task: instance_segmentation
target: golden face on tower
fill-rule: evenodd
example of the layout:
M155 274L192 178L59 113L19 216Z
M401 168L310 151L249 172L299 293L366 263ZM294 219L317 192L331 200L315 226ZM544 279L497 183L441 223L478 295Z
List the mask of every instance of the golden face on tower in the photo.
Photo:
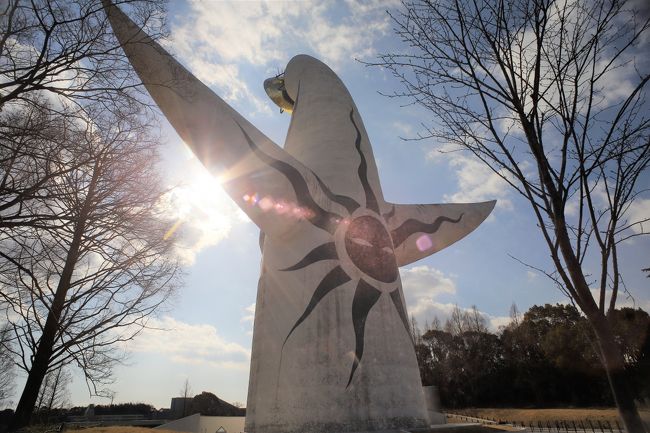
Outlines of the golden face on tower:
M286 91L284 79L284 75L280 73L280 75L266 79L264 82L264 88L267 94L274 103L281 108L281 112L285 111L291 113L293 109L294 102Z

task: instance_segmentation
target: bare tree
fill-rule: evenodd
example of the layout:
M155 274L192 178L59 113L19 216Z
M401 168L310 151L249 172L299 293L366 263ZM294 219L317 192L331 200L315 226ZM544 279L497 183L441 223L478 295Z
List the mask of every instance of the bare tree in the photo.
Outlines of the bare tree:
M101 393L102 385L110 379L111 366L123 356L115 344L133 337L146 323L146 319L167 299L176 282L177 264L166 258L172 239L165 236L166 225L159 199L162 191L155 171L157 142L150 136L152 118L138 80L112 32L107 31L108 21L100 0L11 0L0 3L0 289L1 301L7 302L12 344L7 346L19 367L29 373L12 425L13 429L27 423L46 373L71 363L83 369L92 394ZM162 35L163 0L126 0L120 2L137 22L156 38Z
M0 4L0 107L13 100L32 100L30 95L37 92L52 98L61 97L69 103L82 104L87 101L102 102L109 110L132 98L139 98L139 84L122 52L120 46L108 28L108 22L100 0L36 0L29 2L9 0ZM161 36L162 1L126 0L118 2L125 7L130 6L130 15L155 38Z
M488 333L487 322L483 314L482 315L475 305L472 305L471 309L465 312L465 319L466 327L467 331L475 333Z
M486 320L475 305L472 306L470 310L463 310L457 305L455 305L449 318L445 321L444 328L445 331L455 336L461 336L466 333L475 334L479 334L488 332ZM438 326L429 329L440 329L439 324ZM439 321L437 317L433 319L439 323Z
M529 203L552 258L553 270L541 270L584 312L595 332L602 361L623 422L628 432L644 432L625 373L625 363L615 340L608 314L614 310L618 297L624 289L618 254L624 240L647 233L642 224L650 219L648 215L632 219L635 200L648 191L641 181L650 161L650 125L647 102L649 22L647 10L642 11L643 3L620 0L496 0L405 1L403 11L393 16L397 33L409 47L406 52L382 55L376 64L388 68L401 80L406 90L393 96L406 97L433 113L435 121L420 138L436 138L447 150L458 149L469 152L493 170ZM585 274L583 263L599 267L596 277Z
M410 320L410 325L409 329L413 342L417 344L421 339L421 332L417 321L415 317L416 316L411 315Z
M69 402L69 386L72 381L72 375L63 365L55 370L51 371L47 373L41 386L36 404L36 408L48 415L51 410L65 407Z
M178 266L171 253L173 236L165 236L170 224L160 198L167 192L161 186L156 166L158 142L149 135L149 126L134 112L119 114L99 108L90 107L75 117L65 117L66 129L49 132L54 135L61 133L72 145L66 147L66 161L50 161L54 171L62 174L47 184L46 201L29 211L46 214L59 221L55 227L32 225L17 227L0 234L0 280L2 301L11 308L6 317L14 334L12 352L19 365L28 375L11 427L16 428L28 422L46 374L72 362L84 372L91 394L101 394L102 386L110 382L112 367L123 356L117 343L132 339L146 324L147 320L168 298L177 284Z
M515 328L519 326L521 322L522 318L522 316L516 304L516 303L513 302L510 308L510 313L509 311L510 318L510 322L508 326Z
M4 403L13 395L14 381L14 364L9 347L11 343L11 335L9 325L6 323L0 326L0 404Z
M466 319L465 314L458 305L455 305L449 318L445 321L444 328L445 331L455 336L460 335L466 331Z
M63 176L78 168L84 161L72 161L69 156L75 153L76 142L70 139L70 127L77 121L84 121L75 117L71 110L54 111L51 105L41 99L37 104L17 102L11 103L11 109L5 110L0 117L0 218L0 236L5 237L10 233L21 228L52 229L60 228L67 215L47 211L46 207L55 183Z
M181 417L187 416L189 411L191 407L190 399L194 396L192 395L193 391L188 378L186 378L184 382L183 386L180 391L180 395L182 398L182 413Z
M132 105L145 106L149 100L141 90L141 85L131 68L112 32L107 31L108 22L100 0L36 0L29 2L10 0L0 3L0 110L5 115L1 131L0 164L0 228L7 230L20 226L39 226L56 223L49 215L30 212L30 207L40 205L48 188L44 186L64 173L53 171L48 163L65 159L67 150L71 143L65 141L65 134L58 132L56 136L46 136L52 131L66 127L62 117L73 117L79 113L69 107L101 104L107 110L125 112L133 110ZM130 8L131 16L155 38L161 37L163 10L160 0L125 0L119 3ZM59 128L52 128L44 122L59 122ZM59 170L69 170L75 167L58 164Z

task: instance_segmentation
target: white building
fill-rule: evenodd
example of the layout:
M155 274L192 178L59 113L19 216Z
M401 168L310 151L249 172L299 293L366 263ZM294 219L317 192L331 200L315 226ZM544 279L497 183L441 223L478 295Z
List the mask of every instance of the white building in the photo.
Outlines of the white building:
M244 433L244 429L245 417L231 417L209 416L203 416L199 414L194 414L184 418L178 419L155 428L157 429L168 430L187 433Z

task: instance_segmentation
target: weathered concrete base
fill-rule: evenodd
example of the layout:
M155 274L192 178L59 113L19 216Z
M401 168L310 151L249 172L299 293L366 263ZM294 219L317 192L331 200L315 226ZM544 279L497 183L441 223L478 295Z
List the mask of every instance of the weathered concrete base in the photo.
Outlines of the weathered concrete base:
M264 425L263 433L302 433L306 432L313 433L396 433L408 432L414 429L426 429L427 424L426 420L406 417L398 417L394 418L374 418L370 420L343 423L339 422L325 422L303 423L298 429L287 429L286 424L280 425ZM245 431L248 433L257 433L258 430L252 429L248 425Z
M445 425L447 421L446 420L446 415L443 413L435 411L428 410L427 412L429 423L429 425Z
M438 425L442 425L446 424L446 415L440 412L440 401L438 392L437 387L433 386L423 386L423 390L427 412L428 422L428 426Z

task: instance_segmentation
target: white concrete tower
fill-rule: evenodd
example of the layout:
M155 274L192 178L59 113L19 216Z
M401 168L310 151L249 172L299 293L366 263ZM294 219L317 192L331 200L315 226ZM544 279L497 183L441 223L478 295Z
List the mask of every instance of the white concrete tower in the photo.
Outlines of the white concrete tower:
M476 228L490 214L495 202L464 204L397 205L384 201L372 151L361 117L347 89L331 69L310 56L300 55L290 61L283 76L266 81L275 101L293 114L284 149L272 142L164 51L120 11L106 2L113 29L140 78L171 124L209 170L224 179L224 189L263 231L262 264L256 307L246 425L248 433L317 433L381 431L425 427L427 415L398 268L427 256L455 242Z

